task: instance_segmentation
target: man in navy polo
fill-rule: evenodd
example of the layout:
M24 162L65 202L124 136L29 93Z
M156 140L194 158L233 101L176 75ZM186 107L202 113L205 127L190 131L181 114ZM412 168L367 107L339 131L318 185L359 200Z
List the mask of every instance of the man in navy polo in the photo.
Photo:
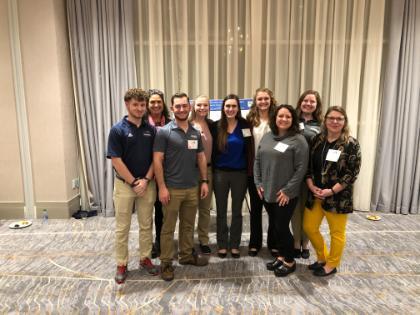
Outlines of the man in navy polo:
M111 128L108 140L107 158L111 159L115 174L113 199L115 208L116 226L116 241L115 245L117 265L115 280L118 284L124 283L127 276L128 250L128 239L131 222L132 212L134 204L137 212L139 231L140 268L145 269L150 275L157 275L159 272L150 259L153 239L152 230L153 204L156 198L156 186L153 180L153 144L155 136L155 128L150 125L145 118L148 95L144 90L135 88L128 90L125 94L124 99L128 115Z
M154 146L154 164L156 180L159 188L159 198L163 206L163 223L160 240L161 250L161 276L163 280L170 281L174 279L174 270L172 264L174 244L174 233L177 221L179 216L179 263L200 266L208 265L208 261L193 251L193 244L194 225L198 203L197 186L201 185L201 198L205 198L208 193L207 164L202 143L200 132L187 121L191 107L188 96L184 93L177 93L171 97L171 109L175 116L174 120L158 130ZM199 184L198 178L202 178Z

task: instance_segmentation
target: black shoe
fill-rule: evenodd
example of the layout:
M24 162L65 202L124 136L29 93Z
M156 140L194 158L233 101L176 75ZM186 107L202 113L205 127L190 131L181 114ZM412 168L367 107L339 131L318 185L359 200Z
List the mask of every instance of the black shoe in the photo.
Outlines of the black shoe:
M153 259L156 258L160 257L160 244L159 242L155 242L152 247L151 256Z
M294 251L294 258L301 258L301 252L300 248L298 249L295 248Z
M248 255L252 257L254 257L258 255L259 250L255 248L250 248L248 251Z
M266 266L267 270L273 271L277 268L281 266L283 263L283 261L276 258L271 262L266 263Z
M231 250L231 254L232 258L238 259L239 257L240 259L240 252L239 251L237 252L232 252Z
M319 268L321 269L317 269L313 272L314 276L323 277L331 275L336 273L338 269L334 268L329 272L327 273L324 268Z
M279 255L279 251L275 249L271 249L270 252L272 256L272 257L277 258Z
M326 263L324 262L320 262L316 261L315 263L308 265L308 269L311 270L317 270L323 267L323 265L324 267Z
M203 245L200 243L199 245L201 253L204 255L209 255L211 254L211 250L209 246L207 245Z
M227 254L227 252L222 252L218 251L218 253L217 253L219 258L226 258Z
M202 257L204 256L198 255L194 250L191 255L187 258L182 260L178 260L181 265L189 265L200 266L204 266L208 265L208 258Z
M274 273L276 277L284 277L293 272L296 270L296 261L292 266L288 266L284 264L283 264L279 267L274 270Z
M301 253L301 257L304 259L308 259L310 256L310 254L309 249L302 249Z

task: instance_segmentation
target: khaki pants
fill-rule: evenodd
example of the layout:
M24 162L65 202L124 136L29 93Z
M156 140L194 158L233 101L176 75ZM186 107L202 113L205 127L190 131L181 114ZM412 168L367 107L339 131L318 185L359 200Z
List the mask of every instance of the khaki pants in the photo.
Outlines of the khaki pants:
M314 204L312 209L305 208L303 226L305 231L308 236L310 241L316 252L317 256L317 261L326 261L327 265L331 267L337 267L340 263L346 240L346 236L345 233L348 214L339 214L326 211L322 208L321 200L315 199ZM330 231L331 242L329 251L319 229L325 215Z
M149 181L145 195L141 197L137 196L129 185L116 178L114 179L114 190L113 197L116 214L116 232L115 230L116 241L115 245L117 265L127 265L128 259L128 240L131 223L132 212L134 204L136 209L139 228L139 249L140 259L150 257L153 239L152 228L153 206L156 196L156 186L154 181Z
M160 243L161 249L161 254L160 259L162 263L169 263L173 260L174 240L174 233L178 217L179 215L179 259L182 260L188 259L192 255L195 218L198 204L197 187L192 187L194 188L182 189L168 188L170 196L170 200L167 206L163 206L163 226L162 226Z
M209 231L210 217L210 211L212 200L212 170L210 165L207 170L208 178L209 181L208 185L209 191L207 197L204 199L200 199L201 185L198 186L198 197L199 201L198 206L198 220L197 231L199 242L204 245L209 245L209 235L208 237Z

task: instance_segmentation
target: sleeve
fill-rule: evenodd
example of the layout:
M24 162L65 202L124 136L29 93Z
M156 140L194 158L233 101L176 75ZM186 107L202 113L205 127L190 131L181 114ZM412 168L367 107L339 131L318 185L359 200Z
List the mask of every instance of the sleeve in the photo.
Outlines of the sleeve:
M309 153L307 142L305 138L301 135L297 135L296 140L294 159L293 161L294 173L292 177L287 184L282 190L286 195L290 196L294 196L295 192L299 192L304 177L307 170L308 161Z
M314 178L313 173L312 157L313 147L317 141L319 137L319 134L318 134L309 142L308 149L308 158L307 169L306 173L305 178Z
M353 138L351 138L348 144L345 149L346 153L345 157L347 157L338 163L342 164L338 175L338 181L340 184L349 185L353 184L356 180L360 170L361 164L361 153L360 146L357 140Z
M204 150L202 139L201 134L200 132L197 132L198 138L198 142L197 153L203 152Z
M257 151L255 155L253 172L254 174L254 182L257 188L261 186L262 186L262 180L261 161L261 145L263 141L263 139L262 139L258 147Z
M112 127L109 134L108 141L107 150L107 154L106 156L109 160L113 157L122 157L124 151L123 149L122 138L117 128L113 127Z
M166 150L168 135L168 129L164 128L159 128L157 131L154 141L153 150L153 152L160 152L164 153Z

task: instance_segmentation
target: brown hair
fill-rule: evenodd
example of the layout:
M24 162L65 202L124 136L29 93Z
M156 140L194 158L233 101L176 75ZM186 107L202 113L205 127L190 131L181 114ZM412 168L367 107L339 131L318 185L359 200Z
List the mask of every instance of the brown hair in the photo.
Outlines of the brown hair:
M314 119L321 123L322 121L322 101L320 95L318 91L309 89L302 93L297 102L296 109L297 114L299 119L301 116L301 105L303 101L307 95L314 95L316 99L316 108L313 114Z
M241 113L240 103L239 98L237 95L233 94L228 94L223 100L221 111L221 117L219 121L217 126L218 128L217 140L217 144L218 150L222 152L225 151L226 147L228 134L227 127L228 126L227 117L224 111L226 101L232 99L236 100L238 108L238 111L235 117L238 121L243 119Z
M160 97L163 104L163 109L162 113L165 118L165 124L169 119L169 112L164 99L164 93L161 91L157 89L149 89L148 92L149 99L152 95L157 95ZM149 111L149 102L147 105L148 113Z
M137 88L131 88L125 92L124 99L125 102L127 102L131 100L131 99L135 99L137 101L145 101L147 104L148 100L148 94L143 89Z
M299 127L299 119L297 115L296 110L290 105L286 104L282 104L275 108L275 109L270 117L270 123L269 125L271 130L273 134L278 135L279 132L278 129L276 122L277 115L280 109L284 108L288 110L291 113L292 117L292 123L288 131L292 135L298 134L300 130Z
M277 104L277 102L275 98L274 97L273 93L270 89L262 87L259 87L255 92L253 99L253 101L248 114L246 118L249 123L253 126L259 126L260 124L260 119L258 109L256 105L256 98L258 93L260 92L264 92L268 94L270 98L269 117L271 116L274 111Z

